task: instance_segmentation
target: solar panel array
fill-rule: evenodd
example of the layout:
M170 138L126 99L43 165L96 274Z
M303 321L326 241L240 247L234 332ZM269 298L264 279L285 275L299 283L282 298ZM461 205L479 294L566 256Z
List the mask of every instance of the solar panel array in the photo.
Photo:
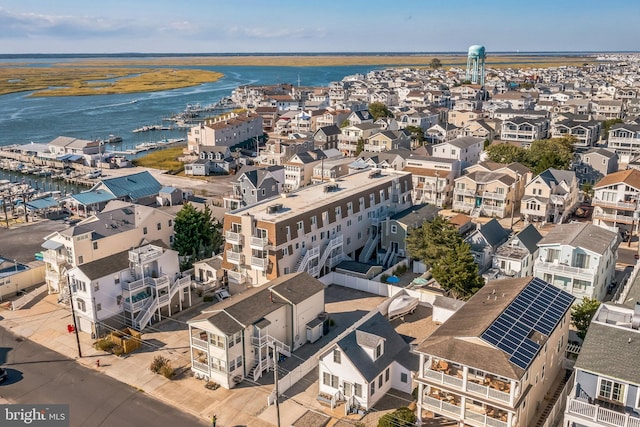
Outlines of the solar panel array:
M568 293L535 277L481 335L482 339L507 353L511 362L524 369L528 367L542 345L531 339L532 332L537 332L548 337L551 333L572 303L574 298Z

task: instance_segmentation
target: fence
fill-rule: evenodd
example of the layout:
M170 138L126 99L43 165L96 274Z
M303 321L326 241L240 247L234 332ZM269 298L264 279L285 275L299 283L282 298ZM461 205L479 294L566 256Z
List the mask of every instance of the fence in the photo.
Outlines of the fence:
M19 310L47 289L47 285L43 285L26 294L11 303L11 310Z
M640 268L640 261L635 263L635 265L632 271L627 280L619 285L618 288L612 298L612 302L613 301L618 304L623 304L627 297L629 291L638 275Z

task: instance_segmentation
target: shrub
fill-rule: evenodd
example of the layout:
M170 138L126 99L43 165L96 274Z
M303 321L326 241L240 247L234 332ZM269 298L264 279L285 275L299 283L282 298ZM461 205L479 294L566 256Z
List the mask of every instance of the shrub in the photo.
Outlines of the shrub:
M378 423L378 427L409 427L414 426L417 418L413 411L406 407L402 407L391 413L388 413L381 417Z
M380 278L380 280L382 283L386 283L387 279L388 279L389 275L385 274L382 274Z
M210 390L215 390L219 388L220 386L219 384L213 381L209 381L205 384L205 388L209 389Z
M112 353L117 356L122 356L120 355L124 354L124 349L122 346L118 345L114 345L111 350Z
M115 345L111 340L104 338L99 340L94 343L94 347L98 350L104 351L107 352L111 352Z
M155 357L154 358L150 366L150 370L155 373L161 373L162 370L164 366L170 366L170 362L166 357L159 355Z
M203 302L213 302L214 300L214 296L212 295L207 295L203 297Z
M169 379L170 379L174 376L175 372L173 368L171 366L169 362L166 362L168 363L161 367L160 374Z

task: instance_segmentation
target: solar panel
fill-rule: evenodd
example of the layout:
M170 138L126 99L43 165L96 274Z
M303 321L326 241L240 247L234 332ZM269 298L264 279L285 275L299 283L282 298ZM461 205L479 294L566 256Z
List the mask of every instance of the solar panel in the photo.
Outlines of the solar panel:
M510 356L509 360L516 365L526 370L541 347L541 343L531 341L532 332L537 332L547 337L549 336L572 303L574 298L566 292L538 278L533 278L520 293L481 335L481 339L503 351Z

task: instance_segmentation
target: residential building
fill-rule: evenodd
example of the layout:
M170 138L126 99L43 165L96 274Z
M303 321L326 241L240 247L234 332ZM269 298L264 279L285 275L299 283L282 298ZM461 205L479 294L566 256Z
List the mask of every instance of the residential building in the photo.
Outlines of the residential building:
M556 223L562 223L569 215L573 213L579 201L579 188L575 173L572 171L567 171L549 168L534 178L526 184L525 190L521 205L521 216L522 214L527 222L538 221Z
M524 147L529 146L533 141L548 138L550 123L549 119L545 118L534 119L530 119L522 117L516 117L509 119L507 119L502 122L500 135L501 140L515 142Z
M456 159L438 157L424 156L416 154L411 154L406 160L406 166L403 171L412 173L413 187L413 199L416 204L427 203L441 207L448 206L451 202L452 198L454 181L460 174L460 161Z
M126 325L141 331L155 319L159 321L164 317L171 316L177 306L182 311L185 294L189 295L189 306L191 306L191 295L187 292L191 285L191 275L182 276L179 269L178 252L164 248L158 244L146 244L136 248L119 252L95 261L85 263L69 269L68 278L71 288L71 298L76 317L76 323L79 330L99 336L113 328L119 329Z
M322 337L322 321L318 322L324 313L324 284L306 273L285 274L261 287L251 289L206 308L198 315L188 321L191 353L191 368L195 375L208 381L213 381L230 390L244 379L258 380L266 370L274 367L274 357L288 356L307 342L312 341L315 333Z
M358 149L358 143L365 144L370 137L380 131L380 127L372 122L365 122L365 123L347 126L341 129L341 135L339 136L338 149L343 152L347 156L354 156Z
M497 270L500 276L509 277L520 277L533 276L534 268L534 262L538 257L539 250L537 245L542 238L542 236L538 231L533 224L529 224L523 229L512 237L504 244L498 247L493 257L493 269Z
M563 425L573 427L631 427L640 425L640 412L638 399L640 394L640 367L636 356L640 351L640 334L638 328L640 321L640 302L634 301L630 304L620 305L607 303L600 305L591 322L574 367L575 380L568 395Z
M402 149L400 148L411 149L411 137L408 131L402 130L395 131L389 130L385 130L376 133L370 136L364 145L364 151L371 152L382 152L395 149Z
M600 99L598 100L591 100L591 107L593 114L593 118L596 120L605 120L618 119L623 117L623 100L605 99Z
M328 158L323 151L319 149L306 152L294 154L284 165L285 171L284 189L287 191L291 191L310 184L314 166Z
M484 140L480 138L470 137L459 137L454 139L433 145L432 150L432 156L435 157L453 159L459 160L463 169L478 162L483 149Z
M201 151L212 151L206 147L215 146L224 146L231 147L252 139L262 136L264 132L263 127L262 116L254 113L235 113L231 112L213 118L207 119L200 124L190 128L187 135L187 152L193 153L199 155Z
M356 259L359 253L376 247L382 219L411 206L411 174L389 170L379 170L351 174L322 185L304 187L279 199L264 201L226 214L223 227L226 239L223 265L230 283L243 283L259 286L283 274L306 271L315 277L323 275L347 256Z
M113 200L120 200L126 202L144 205L155 205L160 191L163 187L147 170L142 172L134 173L129 175L103 179L92 187L88 192L111 194Z
M601 122L594 120L587 120L587 121L572 119L557 121L551 125L551 138L574 137L577 141L573 144L576 149L585 149L594 146L600 138L601 128Z
M110 201L102 211L91 216L76 225L60 231L55 232L45 237L44 247L45 279L49 293L66 292L67 278L67 272L70 268L101 259L114 254L151 241L160 240L169 248L173 242L173 216L155 208L118 201Z
M583 153L580 153L572 165L572 169L576 174L579 184L595 184L600 181L603 177L618 171L618 164L619 156L612 150L601 148L593 148Z
M351 173L350 170L350 165L352 162L351 158L340 157L338 157L322 161L314 165L311 180L311 184L316 184L334 181Z
M250 166L245 166L238 172L237 177L232 183L232 191L230 195L223 198L225 208L232 210L237 209L241 207L253 205L278 195L282 192L285 179L285 168L281 166L255 167Z
M608 148L613 150L619 155L621 163L628 163L640 153L640 125L621 123L612 125L608 137Z
M321 149L326 149L337 148L338 141L341 134L340 128L335 125L330 125L321 127L314 133L313 138L315 147Z
M330 400L326 403L345 401L347 413L370 410L391 388L409 394L413 389L413 374L418 368L418 357L410 352L410 347L394 329L388 320L377 312L335 343L329 346L320 354L318 371L319 383L319 400Z
M485 161L468 167L463 175L455 179L453 194L453 210L468 213L474 216L485 216L503 218L513 215L524 193L525 186L531 176L529 169L518 163L513 163L508 165Z
M563 367L564 352L569 336L570 312L573 297L537 278L526 277L491 281L482 288L415 349L420 356L420 369L416 379L418 383L418 418L424 420L426 412L466 425L477 427L535 426L544 423L546 415L543 403L546 395L554 390L555 379L565 374Z
M534 268L534 275L573 295L580 300L586 297L593 298L602 301L606 295L609 287L615 276L615 266L617 259L617 249L619 244L618 233L584 222L581 223L557 224L543 239L538 242L539 256L535 261Z
M200 176L205 176L213 174L228 174L236 167L236 163L228 146L202 146L198 158L194 163L185 163L185 175Z
M453 140L459 137L462 133L462 129L452 124L447 123L445 124L436 123L427 129L425 133L426 139L430 142L435 144Z
M614 231L619 230L627 234L637 232L640 215L640 208L639 204L640 196L640 170L634 168L609 174L596 183L593 188L594 194L592 201L594 207L592 218L594 224Z
M500 246L507 241L510 233L507 229L503 228L501 224L494 218L488 222L479 226L476 230L471 233L463 240L471 246L471 252L478 267L479 272L482 273L491 267L494 255Z
M258 155L258 162L263 165L282 165L290 159L295 154L309 151L314 149L314 140L297 134L292 134L285 137L270 135L269 139L263 148L260 149Z

